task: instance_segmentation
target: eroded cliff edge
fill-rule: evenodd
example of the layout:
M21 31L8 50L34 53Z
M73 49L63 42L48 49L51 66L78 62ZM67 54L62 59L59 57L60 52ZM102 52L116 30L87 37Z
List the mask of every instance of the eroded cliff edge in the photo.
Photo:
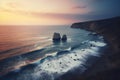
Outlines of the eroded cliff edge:
M113 18L107 19L94 21L90 21L86 22L76 23L72 24L71 28L79 28L95 32L98 34L105 36L104 37L107 41L112 47L115 51L119 52L120 50L120 17L115 17Z
M78 28L94 32L98 34L103 36L105 40L108 44L109 48L106 50L104 54L105 54L101 59L94 64L92 68L88 69L89 70L84 73L86 74L82 74L84 75L78 79L81 80L114 80L112 79L120 80L120 75L119 77L120 73L120 16L116 17L115 17L107 19L99 20L91 21L76 23L72 24L71 28Z

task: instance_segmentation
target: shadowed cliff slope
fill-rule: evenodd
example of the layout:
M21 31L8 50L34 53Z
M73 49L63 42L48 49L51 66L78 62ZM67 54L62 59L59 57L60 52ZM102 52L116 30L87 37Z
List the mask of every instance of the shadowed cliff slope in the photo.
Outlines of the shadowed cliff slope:
M99 60L89 69L81 76L83 77L79 77L79 78L75 80L120 80L120 17L115 17L113 18L106 19L100 20L91 21L76 23L72 24L71 28L78 28L90 31L95 32L100 35L104 36L105 41L108 43L108 47L109 47L105 52L103 57Z

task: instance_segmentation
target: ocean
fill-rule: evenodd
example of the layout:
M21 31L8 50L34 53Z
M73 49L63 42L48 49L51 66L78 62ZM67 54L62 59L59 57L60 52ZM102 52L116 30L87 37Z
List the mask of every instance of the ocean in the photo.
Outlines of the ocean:
M24 26L20 25L22 26L0 26L0 80L54 80L67 73L70 72L74 71L79 68L78 74L82 73L95 62L95 60L101 57L102 56L102 52L105 48L107 44L104 41L103 37L98 35L94 35L94 33L80 29L74 29L67 25L63 25L45 26L34 26L36 25L30 26ZM68 39L66 42L62 42L56 43L52 41L53 34L54 32L58 32L62 35L66 34Z

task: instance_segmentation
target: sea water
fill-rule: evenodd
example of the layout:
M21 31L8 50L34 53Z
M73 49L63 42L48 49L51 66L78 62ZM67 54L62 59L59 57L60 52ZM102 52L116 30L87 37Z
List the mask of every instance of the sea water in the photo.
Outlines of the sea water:
M2 26L0 32L0 76L0 80L54 80L59 77L69 72L69 71L73 71L79 68L79 73L81 73L88 69L87 68L91 66L95 60L93 60L92 59L97 58L98 58L102 55L101 52L105 48L106 44L104 41L102 36L96 35L91 35L91 32L86 31L81 29L77 29L69 28L71 27L66 25L62 25L60 26ZM55 43L52 41L52 37L54 32L57 32L61 34L61 36L65 34L67 35L68 39L66 42L62 42ZM92 60L91 61L89 60L88 62L88 58Z

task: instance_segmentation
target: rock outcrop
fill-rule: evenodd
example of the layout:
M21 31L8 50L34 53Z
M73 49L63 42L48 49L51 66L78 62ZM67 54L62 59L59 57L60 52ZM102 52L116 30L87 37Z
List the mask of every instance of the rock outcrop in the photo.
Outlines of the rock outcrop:
M61 39L60 33L56 33L56 31L53 36L53 41L58 41L58 43Z
M62 41L67 41L67 36L65 35L62 36Z
M61 37L60 33L56 33L56 31L53 35L53 42L60 42L61 41L66 42L67 40L67 35L64 35Z

